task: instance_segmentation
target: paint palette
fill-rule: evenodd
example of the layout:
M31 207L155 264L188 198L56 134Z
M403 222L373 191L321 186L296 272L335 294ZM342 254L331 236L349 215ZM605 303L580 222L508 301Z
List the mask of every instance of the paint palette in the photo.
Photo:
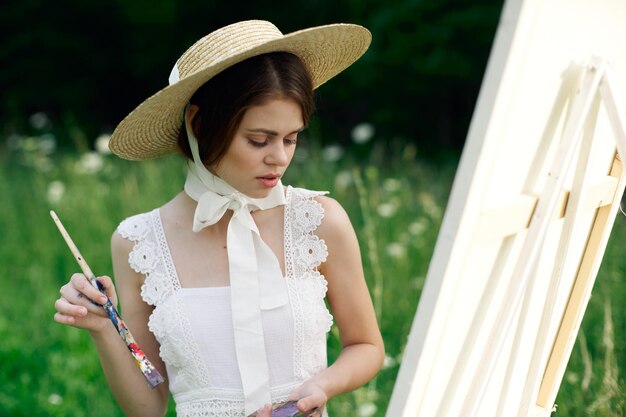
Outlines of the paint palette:
M306 413L301 412L297 407L295 401L290 401L276 408L272 412L272 417L321 417L321 410L318 408L315 409Z

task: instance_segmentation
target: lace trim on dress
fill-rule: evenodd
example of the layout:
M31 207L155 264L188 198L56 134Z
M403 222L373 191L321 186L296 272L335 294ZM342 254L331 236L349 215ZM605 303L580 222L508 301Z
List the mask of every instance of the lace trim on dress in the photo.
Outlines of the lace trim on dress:
M292 301L294 321L294 370L296 378L303 381L326 368L326 333L330 330L333 320L324 302L327 289L327 280L316 268L327 259L328 253L326 243L313 233L321 223L324 213L322 205L313 198L327 193L288 187L286 196L287 200L285 214L285 248L292 248L285 251L285 266L289 296Z
M202 358L199 349L191 331L191 326L182 306L182 299L178 291L181 287L180 283L167 242L159 210L154 213L155 234L158 238L161 256L173 289L173 301L175 305L164 312L176 318L177 327L172 328L169 339L164 343L160 342L162 349L164 344L170 345L167 347L180 363L178 370L176 390L187 389L193 389L199 386L212 386L208 371Z
M226 390L214 388L204 388L195 390L190 392L175 396L177 417L213 417L217 416L222 417L246 417L243 410L244 406L243 393L239 390ZM299 386L299 382L294 384L287 384L277 387L271 389L272 402L276 404L287 401L289 395L293 390Z
M123 221L118 227L118 231L121 236L135 243L133 249L130 251L128 260L131 268L137 272L143 274L145 278L141 286L141 295L143 300L150 305L158 305L173 293L174 287L172 281L168 277L167 270L158 266L160 260L158 248L158 238L155 234L152 219L154 216L153 212L132 216Z

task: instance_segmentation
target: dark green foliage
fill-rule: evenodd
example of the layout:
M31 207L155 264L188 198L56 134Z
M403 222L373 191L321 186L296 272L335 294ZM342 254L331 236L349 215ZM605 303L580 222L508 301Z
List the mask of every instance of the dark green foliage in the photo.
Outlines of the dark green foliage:
M25 121L30 114L41 111L51 116L56 125L71 126L76 119L90 137L112 129L125 115L144 99L166 85L170 70L178 56L197 39L220 26L244 19L269 19L285 33L311 26L339 22L359 23L373 32L373 44L365 57L346 72L319 90L319 121L322 136L338 138L341 143L348 143L350 129L361 121L373 124L377 131L376 140L386 141L396 137L409 138L424 149L458 148L462 145L477 95L502 4L501 0L484 0L478 3L464 0L352 0L348 1L312 0L298 2L279 0L269 3L247 0L233 3L212 1L136 0L51 1L31 0L11 0L3 6L0 21L2 40L0 48L0 125L8 133L25 133Z

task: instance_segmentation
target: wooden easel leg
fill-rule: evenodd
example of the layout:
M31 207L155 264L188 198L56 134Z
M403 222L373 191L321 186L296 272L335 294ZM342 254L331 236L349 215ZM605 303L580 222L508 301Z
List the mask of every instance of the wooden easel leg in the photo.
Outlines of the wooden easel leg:
M599 208L591 232L573 288L550 356L544 374L539 390L537 401L538 406L544 408L555 398L583 317L591 292L615 218L616 212L624 190L625 178L621 161L617 154L610 172L611 176L620 178L613 204Z

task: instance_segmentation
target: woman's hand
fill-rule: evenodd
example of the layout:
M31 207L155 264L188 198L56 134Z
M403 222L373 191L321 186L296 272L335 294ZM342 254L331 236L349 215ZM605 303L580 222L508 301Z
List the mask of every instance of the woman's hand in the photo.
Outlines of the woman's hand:
M254 413L248 416L249 417L271 417L272 411L272 407L270 404L266 404L266 405Z
M306 381L292 392L289 397L289 400L293 401L297 401L297 406L300 411L307 412L316 408L323 409L329 397L319 384L313 378Z
M102 294L99 290L93 287L86 277L82 274L77 273L72 275L70 281L60 289L60 298L56 300L55 305L56 312L54 318L55 321L59 323L86 329L92 332L100 332L110 320L101 305L106 303L106 296ZM104 289L114 306L117 306L117 297L114 285L110 277L103 276L96 279Z

